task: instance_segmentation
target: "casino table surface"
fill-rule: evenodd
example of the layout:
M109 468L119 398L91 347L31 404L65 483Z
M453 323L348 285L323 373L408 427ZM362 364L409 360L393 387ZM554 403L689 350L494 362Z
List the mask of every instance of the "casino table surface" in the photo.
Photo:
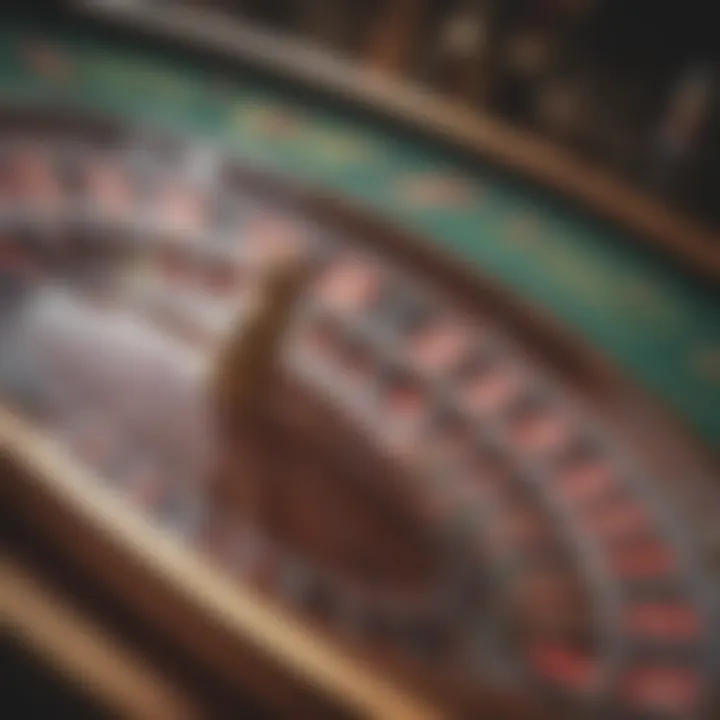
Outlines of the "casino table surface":
M5 103L77 108L124 118L149 127L160 127L216 145L249 165L293 177L298 183L342 197L403 228L511 290L530 306L552 316L658 398L705 443L715 447L720 437L720 292L712 281L695 276L618 229L559 197L487 163L472 158L373 115L248 68L237 69L136 38L71 23L28 21L0 17L0 93Z

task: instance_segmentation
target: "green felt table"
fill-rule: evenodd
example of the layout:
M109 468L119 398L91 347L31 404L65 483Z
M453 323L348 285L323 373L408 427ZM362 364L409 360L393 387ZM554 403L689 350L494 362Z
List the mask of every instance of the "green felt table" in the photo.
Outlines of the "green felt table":
M412 230L489 275L533 305L544 309L622 368L636 382L663 400L693 431L714 446L720 438L720 291L587 213L570 203L503 172L359 111L247 70L236 70L142 42L107 36L81 28L0 21L0 98L6 102L54 104L116 115L122 118L208 139L251 164L280 172L354 200L379 215Z

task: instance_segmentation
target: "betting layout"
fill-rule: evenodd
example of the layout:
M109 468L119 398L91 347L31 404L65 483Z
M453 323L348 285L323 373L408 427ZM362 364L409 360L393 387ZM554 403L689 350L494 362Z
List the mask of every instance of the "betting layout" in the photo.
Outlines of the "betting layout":
M462 309L427 279L389 261L357 237L346 237L236 180L231 162L184 143L122 131L62 131L51 126L6 129L0 149L0 285L2 289L0 374L4 401L30 416L102 480L142 510L201 547L229 572L256 581L299 609L321 616L328 624L392 646L458 672L495 673L512 682L610 704L622 712L686 718L703 715L715 667L711 580L685 538L691 535L623 441L551 372L532 363L519 343L492 320ZM288 249L308 255L316 271L288 342L287 363L295 375L331 401L413 485L423 517L447 546L448 565L461 558L481 587L466 589L478 608L460 612L448 599L455 578L447 577L410 597L336 576L269 538L241 527L220 542L210 542L206 521L214 505L204 480L212 464L213 444L202 388L208 360L230 323L242 312L260 268Z

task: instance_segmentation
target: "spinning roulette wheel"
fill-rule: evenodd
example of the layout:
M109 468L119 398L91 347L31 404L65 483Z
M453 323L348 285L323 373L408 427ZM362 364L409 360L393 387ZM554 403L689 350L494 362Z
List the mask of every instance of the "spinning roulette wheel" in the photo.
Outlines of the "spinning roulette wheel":
M487 278L435 252L414 236L311 188L180 135L84 111L65 112L7 108L2 113L0 160L0 379L5 477L3 492L29 518L57 517L57 542L80 556L85 524L113 538L90 564L107 584L111 565L125 566L143 541L114 526L110 506L179 555L186 555L230 588L248 588L304 626L401 677L418 696L431 691L441 714L478 717L487 685L555 707L570 706L575 717L710 717L718 668L718 571L712 524L717 495L712 462L638 390L573 338ZM238 357L267 352L240 381L263 410L227 448L222 447L209 386L232 329L239 328ZM272 305L272 276L289 255L303 266L303 282L276 306L286 317L255 343L247 342L247 329L267 321L262 298ZM170 569L148 560L122 590L127 595ZM177 599L166 589L167 615L156 601L156 621L170 623ZM198 608L188 624L205 627Z

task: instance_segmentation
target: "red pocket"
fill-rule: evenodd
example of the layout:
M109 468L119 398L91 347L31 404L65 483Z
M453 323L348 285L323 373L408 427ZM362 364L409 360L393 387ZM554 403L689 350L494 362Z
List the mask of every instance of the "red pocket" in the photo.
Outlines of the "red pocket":
M548 451L559 447L568 440L571 430L568 421L563 417L544 412L531 414L516 421L511 428L511 436L515 445L528 453Z
M522 387L522 382L518 374L508 369L503 369L487 374L483 374L469 382L464 389L464 395L465 401L471 410L481 413L491 413L496 412L509 404L512 400L518 396Z
M597 685L599 674L596 661L586 653L561 645L546 644L532 648L529 653L529 661L539 674L549 680L577 691L590 691Z
M455 324L447 323L424 330L411 340L411 348L412 360L425 371L438 371L447 370L457 366L470 347L471 335L469 329Z
M676 603L645 603L632 606L625 613L625 623L629 631L636 635L654 637L658 639L685 640L698 638L702 630L702 621L697 611L689 606Z
M557 484L560 492L566 500L575 505L585 504L597 499L615 487L615 478L612 468L600 462L590 461L575 464L560 473Z
M609 541L648 531L650 524L650 520L646 511L643 507L631 501L619 502L596 513L586 520L593 532Z
M367 306L379 288L379 274L372 268L357 261L347 261L329 269L320 282L318 290L319 297L332 309L343 311L359 311Z
M205 208L202 196L198 193L186 188L173 188L166 190L160 204L159 211L165 222L173 228L191 234L199 233L203 228L205 216Z
M630 673L626 678L622 686L622 693L626 700L643 710L660 711L681 713L683 717L688 717L696 708L700 700L701 686L697 676L690 670L683 668L650 667L638 669Z
M664 576L673 573L677 568L677 558L672 548L658 541L652 541L619 549L611 553L611 561L614 572L619 577L629 579L644 579Z

